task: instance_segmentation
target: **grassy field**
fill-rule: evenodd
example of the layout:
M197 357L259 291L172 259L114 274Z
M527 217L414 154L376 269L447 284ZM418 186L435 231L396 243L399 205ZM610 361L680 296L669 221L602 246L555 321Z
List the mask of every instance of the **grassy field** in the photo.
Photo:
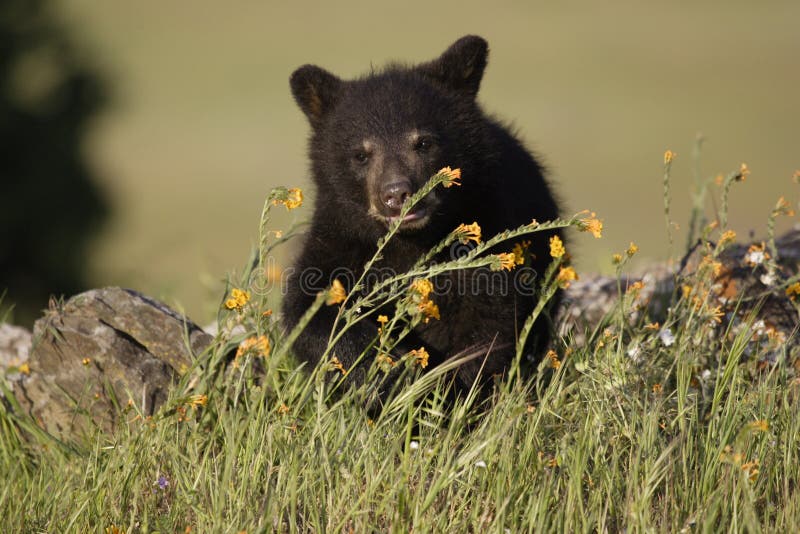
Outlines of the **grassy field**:
M306 122L289 95L288 76L303 63L316 63L344 76L355 76L394 58L410 62L431 59L462 34L476 33L488 38L492 54L479 98L487 110L515 124L525 141L542 156L565 203L565 214L591 207L606 223L606 239L582 243L572 251L581 270L612 272L609 256L632 240L640 244L640 260L665 259L667 247L659 208L661 155L666 148L676 151L675 220L684 221L690 205L691 153L697 131L707 136L702 174L732 171L744 160L752 168L751 179L735 193L743 199L730 212L733 229L763 235L763 216L779 196L792 194L790 178L797 165L800 71L797 67L796 21L800 19L800 4L791 0L771 2L672 2L668 5L629 1L597 2L408 2L368 6L352 0L329 3L240 2L234 6L205 0L185 5L144 0L136 3L58 0L54 7L82 44L88 57L103 68L114 85L113 106L96 124L86 150L114 203L115 217L92 254L93 283L130 286L182 307L202 325L214 318L217 285L257 239L252 229L265 195L277 184L302 187L314 198L307 181ZM292 249L279 253L278 262L285 266Z
M727 203L722 200L721 225L707 230L706 266L687 278L658 325L644 310L637 287L620 287L620 301L580 345L570 336L559 338L536 372L524 378L515 364L487 402L481 404L473 393L452 404L447 399L446 365L422 375L419 360L408 354L399 363L406 371L379 416L364 409L384 374L385 360L375 359L368 382L350 390L337 379L345 371L328 354L315 370L300 371L289 356L291 339L300 332L281 333L274 315L264 314L266 295L239 296L218 311L219 336L185 376L165 407L154 418L142 418L134 404L123 409L126 422L115 435L97 432L73 442L57 441L0 403L0 515L8 532L499 532L760 532L796 532L800 527L800 418L796 417L800 385L786 339L755 324L752 315L720 327L714 286L714 262L728 243ZM541 291L546 295L565 280L556 275L567 258L554 251L555 266ZM394 281L379 298L402 302L410 290L406 282ZM437 265L436 269L457 269L496 261L478 256L484 245L464 262ZM398 311L385 326L388 338L415 319ZM245 338L254 341L226 366L226 354ZM554 224L588 230L586 214ZM263 225L262 258L275 252ZM620 273L636 251L630 247L618 259ZM721 185L723 193L741 185L733 174ZM246 288L247 272L227 289ZM511 239L543 229L523 226ZM314 307L326 306L331 294L321 293ZM340 329L357 316L344 311ZM795 280L780 280L780 291ZM375 320L366 312L358 320Z

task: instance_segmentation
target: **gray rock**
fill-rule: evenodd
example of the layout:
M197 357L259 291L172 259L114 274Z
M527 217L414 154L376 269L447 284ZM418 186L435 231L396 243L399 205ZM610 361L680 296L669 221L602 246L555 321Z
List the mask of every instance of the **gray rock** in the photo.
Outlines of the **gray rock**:
M121 408L131 403L144 415L150 415L166 400L169 389L192 364L193 358L211 342L212 338L193 323L164 305L134 291L112 287L88 291L73 297L62 305L53 305L34 325L34 343L28 363L31 372L12 381L14 393L21 406L47 431L63 437L78 435L87 429L87 425L95 425L107 431L113 430L117 423Z
M28 360L32 342L32 334L26 329L21 327L8 324L0 324L0 376L4 375L8 373L10 379L18 379L21 375L13 370L29 361ZM0 397L4 396L1 390L0 392Z
M17 326L4 323L0 325L0 369L4 370L10 366L17 366L27 361L30 351L32 340L32 334L24 328Z

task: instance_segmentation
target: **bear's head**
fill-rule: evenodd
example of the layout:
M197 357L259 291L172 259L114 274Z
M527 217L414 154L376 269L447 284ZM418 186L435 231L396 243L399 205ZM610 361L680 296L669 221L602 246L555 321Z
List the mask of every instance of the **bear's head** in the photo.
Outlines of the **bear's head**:
M410 67L391 65L384 70L348 82L317 66L304 65L292 74L290 82L293 95L312 126L310 149L313 177L318 188L317 210L329 213L333 210L342 218L350 218L364 235L379 235L399 217L403 203L440 169L446 166L462 169L465 185L485 162L487 155L482 142L486 121L476 102L476 97L487 61L488 47L485 40L476 36L467 36L456 41L436 60ZM452 229L453 222L462 222L452 206L461 211L466 207L459 199L462 187L445 189L437 188L404 217L400 229L406 235L418 233L437 234L435 228ZM481 158L474 155L479 148Z

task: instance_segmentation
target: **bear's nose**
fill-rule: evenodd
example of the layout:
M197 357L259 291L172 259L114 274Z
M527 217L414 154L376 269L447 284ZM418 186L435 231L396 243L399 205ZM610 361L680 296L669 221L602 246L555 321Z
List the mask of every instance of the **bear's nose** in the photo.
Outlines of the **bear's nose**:
M400 181L387 184L382 187L380 197L384 205L394 211L399 212L403 204L412 194L410 181Z

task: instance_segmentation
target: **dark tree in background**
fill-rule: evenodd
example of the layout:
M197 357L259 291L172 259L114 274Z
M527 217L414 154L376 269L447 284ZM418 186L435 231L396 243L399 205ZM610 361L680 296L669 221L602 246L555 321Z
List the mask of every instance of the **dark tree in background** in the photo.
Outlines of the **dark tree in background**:
M104 85L94 70L81 61L64 30L55 22L46 0L1 0L0 5L0 292L8 290L1 306L15 305L15 323L28 324L47 303L50 295L72 294L86 288L85 273L88 239L97 231L107 215L107 203L96 185L82 149L88 126L105 101Z

